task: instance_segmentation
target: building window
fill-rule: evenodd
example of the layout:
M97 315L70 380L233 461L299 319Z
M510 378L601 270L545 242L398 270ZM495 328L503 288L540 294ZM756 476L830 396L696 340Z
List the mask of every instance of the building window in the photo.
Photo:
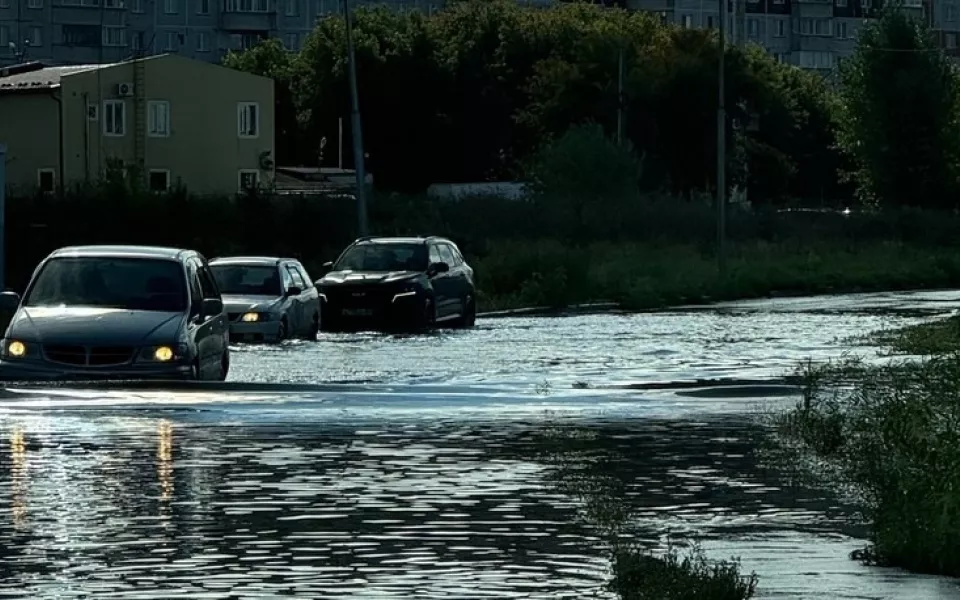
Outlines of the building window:
M957 49L957 33L947 33L945 43L947 49Z
M148 174L148 186L150 191L157 192L164 192L169 190L169 185L170 175L168 170L158 169L151 169Z
M167 14L176 14L178 11L178 0L164 0L164 12Z
M785 35L786 23L785 19L776 21L775 33L775 37L784 37Z
M836 6L840 8L845 8L849 5L848 4L847 0L836 0Z
M800 21L800 33L804 35L823 36L832 35L832 23L830 18L802 18Z
M44 168L42 169L38 169L37 173L39 190L44 193L51 193L55 191L56 179L56 170L48 168Z
M299 44L299 35L296 33L289 33L284 35L284 44L287 50L292 51L297 51Z
M747 21L747 26L748 36L753 39L758 39L760 36L760 24L757 18L749 18Z
M224 0L223 5L225 12L268 12L268 0Z
M137 13L144 13L143 4L143 0L131 0L131 8L132 12Z
M125 27L107 26L102 27L102 42L103 46L121 47L127 45L126 40L126 31Z
M682 27L686 29L692 29L693 26L692 21L692 15L682 15Z
M210 13L210 0L197 0L197 14L206 15Z
M135 51L139 51L143 49L144 32L140 31L134 32L130 40L130 48Z
M28 9L43 9L43 0L28 0L27 5Z
M714 29L716 26L716 21L715 17L712 16L708 16L706 22L706 27L709 29Z
M10 0L0 0L0 8L9 8L10 6Z
M148 114L148 135L152 137L169 137L170 133L170 105L168 101L162 101L152 100L148 102L147 110Z
M165 38L164 51L175 51L179 48L180 35L177 31L169 31L165 33Z
M243 169L238 172L238 191L241 192L255 191L257 189L259 182L259 171L252 169Z
M952 22L956 20L956 6L952 4L945 4L945 19Z
M241 138L255 138L259 136L259 107L258 103L245 102L238 104L238 136Z
M32 26L29 31L29 35L28 39L30 47L39 47L43 45L43 31L42 27L38 26Z
M125 0L103 0L103 6L106 8L116 9L120 9L124 8L125 4Z
M209 52L209 34L206 32L199 32L197 36L196 45L196 50L199 52Z
M297 16L299 12L299 5L298 7L299 0L286 0L285 11L286 16Z
M0 49L7 48L10 42L9 27L5 25L0 24Z
M106 136L117 137L125 135L125 104L123 100L105 100L103 108L103 134Z

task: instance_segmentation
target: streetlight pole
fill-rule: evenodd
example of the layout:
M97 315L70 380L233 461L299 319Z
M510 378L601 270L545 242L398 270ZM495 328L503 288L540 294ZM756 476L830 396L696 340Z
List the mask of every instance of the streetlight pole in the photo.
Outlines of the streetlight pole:
M5 144L0 143L0 291L5 290L5 267L6 263L5 242L5 206L6 176L6 158L7 148Z
M359 106L356 70L356 61L352 29L352 18L349 0L343 0L347 47L348 51L348 65L351 100L351 124L353 141L354 161L354 166L356 177L356 192L358 215L358 231L360 237L368 234L368 222L366 196L366 183L365 164Z
M719 54L717 130L717 172L716 176L717 192L716 200L717 206L717 238L718 268L721 275L725 272L725 252L726 188L726 124L725 101L725 38L727 15L727 0L719 0L719 27L718 46Z

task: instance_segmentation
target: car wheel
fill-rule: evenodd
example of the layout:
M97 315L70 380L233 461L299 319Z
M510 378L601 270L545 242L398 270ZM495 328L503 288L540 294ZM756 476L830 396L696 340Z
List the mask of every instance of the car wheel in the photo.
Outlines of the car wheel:
M463 301L463 313L453 324L454 327L461 328L469 328L474 326L476 318L476 303L472 294L468 294Z
M281 342L287 339L288 334L288 330L287 321L285 317L281 320L277 336L277 341Z
M221 360L221 364L220 371L218 375L218 381L225 381L228 375L230 367L230 357L229 350L225 350Z

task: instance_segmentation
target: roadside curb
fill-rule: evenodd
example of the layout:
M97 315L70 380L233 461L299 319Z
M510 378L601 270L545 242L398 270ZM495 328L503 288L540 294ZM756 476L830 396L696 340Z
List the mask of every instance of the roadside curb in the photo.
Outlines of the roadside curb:
M620 311L620 304L613 302L604 302L602 303L595 303L581 304L558 308L554 307L529 307L482 312L477 314L477 318L502 318L524 316L560 316L576 314L611 313Z

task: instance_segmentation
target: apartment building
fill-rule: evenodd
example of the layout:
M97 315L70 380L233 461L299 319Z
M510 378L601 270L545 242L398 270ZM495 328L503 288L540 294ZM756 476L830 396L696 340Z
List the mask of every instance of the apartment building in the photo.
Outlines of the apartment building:
M732 43L757 43L781 61L817 71L830 72L842 59L853 54L858 30L866 20L878 17L883 0L728 0L727 11L728 18L727 29ZM714 28L719 24L719 0L628 0L628 8L658 13L664 21L674 23L681 27ZM951 14L956 24L956 0L903 0L903 9L915 18L922 19L932 11L932 7L953 6ZM955 48L957 39L954 33L952 41ZM944 35L945 44L949 43L949 37Z
M271 186L274 176L274 82L270 79L171 54L110 64L45 67L42 63L25 63L0 70L0 142L7 145L7 184L12 188L53 192L77 183L97 181L110 165L133 167L143 175L143 185L156 192L181 184L198 193L232 193L255 185Z

